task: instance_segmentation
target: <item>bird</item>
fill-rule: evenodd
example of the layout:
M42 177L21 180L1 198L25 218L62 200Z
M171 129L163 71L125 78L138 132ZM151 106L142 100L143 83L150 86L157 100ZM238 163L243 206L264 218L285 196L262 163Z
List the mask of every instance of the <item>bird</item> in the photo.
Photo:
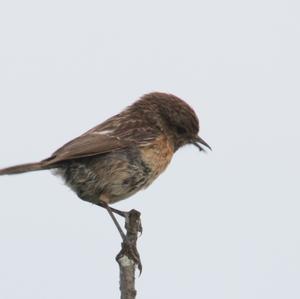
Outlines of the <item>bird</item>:
M189 144L196 146L201 151L212 148L199 136L199 120L194 110L183 100L172 94L160 92L152 92L144 95L121 112L115 115L59 148L49 157L38 162L19 165L0 169L0 175L9 175L42 170L53 170L55 174L63 178L65 184L71 188L80 199L97 205L106 208L112 217L112 212L124 216L123 212L110 207L110 205L127 198L141 190L147 188L167 167L171 161L174 154L182 147Z

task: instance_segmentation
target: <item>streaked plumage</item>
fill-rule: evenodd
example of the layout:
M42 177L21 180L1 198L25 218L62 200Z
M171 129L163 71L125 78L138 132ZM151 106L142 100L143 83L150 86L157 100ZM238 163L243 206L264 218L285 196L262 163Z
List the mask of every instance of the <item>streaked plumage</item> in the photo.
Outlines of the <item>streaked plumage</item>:
M174 153L185 144L196 144L202 151L201 143L209 147L198 135L199 127L198 119L192 108L182 100L173 95L155 92L145 95L122 112L110 118L104 122L64 145L48 158L39 162L15 166L0 170L0 175L9 174L14 174L31 171L49 169L55 169L55 172L63 177L67 185L71 187L81 199L95 203L102 201L109 203L113 203L128 197L151 184L165 169L171 160Z

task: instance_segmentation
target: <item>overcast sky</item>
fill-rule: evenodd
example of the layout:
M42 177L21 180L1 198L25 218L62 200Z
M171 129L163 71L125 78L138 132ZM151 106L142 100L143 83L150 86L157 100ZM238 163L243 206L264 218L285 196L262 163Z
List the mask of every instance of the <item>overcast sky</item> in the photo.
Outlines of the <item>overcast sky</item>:
M98 1L16 1L1 1L0 8L0 127L1 132L0 167L39 160L46 157L63 144L126 107L143 94L155 90L173 93L187 101L200 116L201 136L213 147L213 151L203 155L194 146L186 147L177 152L169 168L150 188L114 206L126 210L133 208L141 210L144 229L139 246L145 272L137 281L138 298L273 299L300 299L300 203L299 178L300 160L299 121L300 97L300 4L297 0L207 1ZM11 299L118 298L118 266L114 259L120 248L120 237L105 211L79 199L56 177L48 171L0 178L0 298Z

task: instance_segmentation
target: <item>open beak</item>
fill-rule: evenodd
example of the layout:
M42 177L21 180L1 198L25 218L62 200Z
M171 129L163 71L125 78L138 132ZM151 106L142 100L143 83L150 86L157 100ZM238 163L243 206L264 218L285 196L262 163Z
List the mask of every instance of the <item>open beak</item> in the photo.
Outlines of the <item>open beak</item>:
M194 145L201 151L205 151L205 149L200 145L204 145L207 148L211 150L213 149L199 136L197 136L192 143Z

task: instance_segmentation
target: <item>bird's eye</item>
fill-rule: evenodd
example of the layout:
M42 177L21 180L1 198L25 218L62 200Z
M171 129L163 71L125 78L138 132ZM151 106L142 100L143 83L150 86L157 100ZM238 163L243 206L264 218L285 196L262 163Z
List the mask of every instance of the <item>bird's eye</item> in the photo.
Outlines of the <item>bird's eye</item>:
M182 135L187 133L187 131L184 127L178 126L176 128L178 134Z

